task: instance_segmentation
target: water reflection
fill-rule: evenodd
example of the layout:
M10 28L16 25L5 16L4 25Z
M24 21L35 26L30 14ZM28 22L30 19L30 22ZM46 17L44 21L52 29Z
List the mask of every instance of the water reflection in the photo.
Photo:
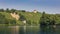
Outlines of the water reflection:
M26 26L10 26L11 32L11 34L26 34Z
M41 34L37 32L41 31L40 30L39 26L27 26L26 29L26 34Z
M56 28L54 26L50 25L48 26L44 26L40 27L40 34L56 34Z
M22 26L24 27L20 27L19 32L19 34L26 34L26 26Z
M19 26L8 26L8 29L10 29L11 34L19 34Z
M4 27L0 26L0 34L26 34L26 26L2 26Z
M54 27L51 25L47 26L2 26L4 27L0 26L0 34L60 34L60 26L56 26L56 28L54 25Z

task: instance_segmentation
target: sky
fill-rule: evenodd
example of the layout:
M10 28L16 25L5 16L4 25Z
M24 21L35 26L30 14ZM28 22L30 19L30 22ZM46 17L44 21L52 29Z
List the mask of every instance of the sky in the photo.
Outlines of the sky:
M46 11L44 12L52 14L51 13L53 14L58 13L56 14L60 14L60 0L0 0L0 10L1 8L6 9L7 8L12 9L12 8L20 10L24 10L29 11L38 10L40 12Z

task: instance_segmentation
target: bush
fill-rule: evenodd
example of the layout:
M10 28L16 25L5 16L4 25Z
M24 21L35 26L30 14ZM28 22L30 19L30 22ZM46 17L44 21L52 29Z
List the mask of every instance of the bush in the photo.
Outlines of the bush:
M5 23L5 19L6 19L4 15L0 13L0 24L4 24Z
M27 24L31 25L31 21L29 20L27 20Z
M10 19L9 19L6 21L10 24L16 24L16 20L12 19L14 20Z
M27 19L22 15L20 13L20 20L22 21Z

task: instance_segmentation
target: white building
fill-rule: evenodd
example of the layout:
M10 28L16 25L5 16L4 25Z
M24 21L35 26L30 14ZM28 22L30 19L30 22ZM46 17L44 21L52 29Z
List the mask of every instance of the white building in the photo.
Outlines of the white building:
M35 10L32 12L36 13L39 11Z
M25 24L26 24L26 20L21 21Z

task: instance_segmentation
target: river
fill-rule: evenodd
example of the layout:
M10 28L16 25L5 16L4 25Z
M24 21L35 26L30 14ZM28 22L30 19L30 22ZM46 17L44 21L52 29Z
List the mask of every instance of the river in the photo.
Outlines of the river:
M60 26L53 27L51 26L42 26L44 27L36 26L0 26L0 34L60 34Z

